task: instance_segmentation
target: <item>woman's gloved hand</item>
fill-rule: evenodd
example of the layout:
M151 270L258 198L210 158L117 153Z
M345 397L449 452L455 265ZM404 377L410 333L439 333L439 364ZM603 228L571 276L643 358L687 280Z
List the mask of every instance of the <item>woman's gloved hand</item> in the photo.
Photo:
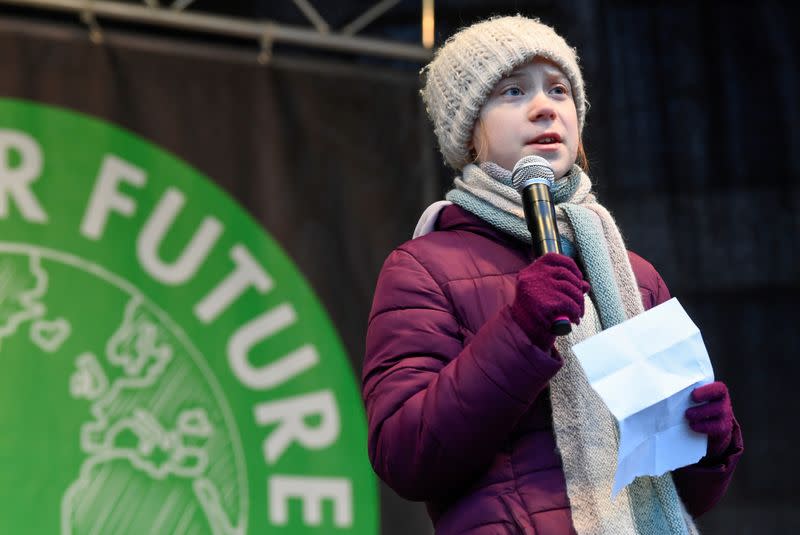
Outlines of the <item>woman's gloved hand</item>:
M718 457L725 453L729 446L732 438L733 424L733 413L727 386L723 382L717 381L697 388L692 391L691 397L693 401L703 404L686 409L685 415L692 430L708 435L707 457Z
M549 253L540 257L519 272L517 277L516 296L510 307L512 317L527 334L532 343L545 350L550 350L555 340L555 335L550 332L551 327L557 318L566 317L572 324L577 324L584 313L584 294L589 291L589 284L584 280L576 263L568 256L555 253Z

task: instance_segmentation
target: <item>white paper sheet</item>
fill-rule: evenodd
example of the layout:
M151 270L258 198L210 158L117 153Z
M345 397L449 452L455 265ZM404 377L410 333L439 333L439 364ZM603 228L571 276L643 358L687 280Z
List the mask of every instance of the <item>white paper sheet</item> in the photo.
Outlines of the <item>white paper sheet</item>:
M637 476L657 475L698 461L706 452L707 436L691 430L684 415L686 409L694 404L689 396L695 387L714 381L713 370L699 330L687 315L677 299L672 299L633 318L587 339L572 348L586 372L589 381L618 421L620 434L618 465L612 492L613 497Z

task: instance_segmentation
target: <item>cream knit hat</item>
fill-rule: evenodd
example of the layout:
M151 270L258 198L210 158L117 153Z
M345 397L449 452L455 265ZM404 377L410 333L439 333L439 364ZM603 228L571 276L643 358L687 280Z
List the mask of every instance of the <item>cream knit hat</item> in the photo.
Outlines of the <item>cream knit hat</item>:
M570 82L577 112L579 131L582 132L587 105L583 80L575 51L550 27L535 20L518 15L492 18L465 28L450 37L436 53L434 58L421 72L426 81L421 94L434 127L441 151L447 164L458 171L471 161L468 146L472 138L474 125L479 115L481 108L497 82L516 68L538 56L548 59L560 67Z

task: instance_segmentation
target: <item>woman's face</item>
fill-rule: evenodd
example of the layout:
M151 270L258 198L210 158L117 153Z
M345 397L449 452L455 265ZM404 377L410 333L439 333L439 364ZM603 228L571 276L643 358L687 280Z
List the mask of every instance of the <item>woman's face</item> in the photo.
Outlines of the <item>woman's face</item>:
M576 159L579 143L578 120L571 87L567 78L557 66L543 58L536 58L530 62L516 69L509 75L498 82L482 108L473 134L472 147L477 153L478 161L491 161L510 171L523 156L538 155L549 161L557 179L569 173Z

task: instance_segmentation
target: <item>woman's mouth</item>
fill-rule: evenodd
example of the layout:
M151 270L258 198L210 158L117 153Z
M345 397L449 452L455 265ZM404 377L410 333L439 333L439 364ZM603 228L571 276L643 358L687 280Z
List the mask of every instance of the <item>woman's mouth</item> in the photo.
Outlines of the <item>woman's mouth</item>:
M526 145L532 146L538 149L549 150L557 148L561 142L561 138L558 134L552 133L543 133L529 141Z

